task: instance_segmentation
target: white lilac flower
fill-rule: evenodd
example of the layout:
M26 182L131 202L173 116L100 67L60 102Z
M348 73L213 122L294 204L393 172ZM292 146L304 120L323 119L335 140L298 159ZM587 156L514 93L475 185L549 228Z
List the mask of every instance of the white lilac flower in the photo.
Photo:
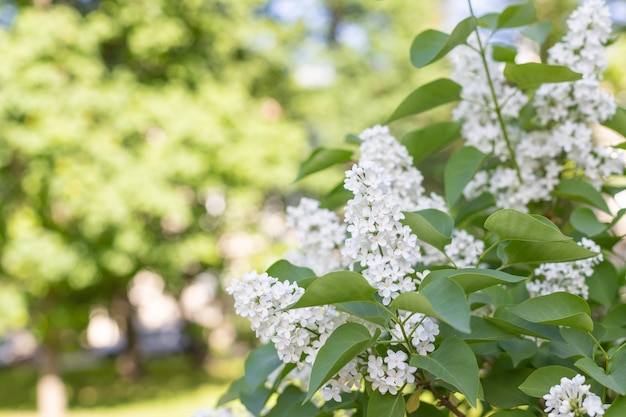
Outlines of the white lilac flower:
M550 263L542 264L534 270L535 279L527 282L527 288L531 296L547 295L556 292L566 292L580 296L586 300L588 297L588 287L586 283L586 279L594 274L594 267L603 260L603 255L600 253L597 256L572 262ZM577 244L594 252L600 252L600 248L596 243L589 239L584 238Z
M445 246L444 250L450 259L452 259L457 268L462 268L475 267L478 261L479 256L484 250L484 242L475 238L475 237L464 230L454 229L451 236L451 243Z
M340 403L342 400L341 394L350 392L354 389L361 389L362 376L358 369L360 364L358 359L354 359L346 365L330 380L320 389L324 401L328 401L333 400Z
M552 386L549 393L543 396L546 405L545 412L549 413L547 417L580 417L587 416L592 417L604 415L605 410L609 405L603 405L600 397L590 391L590 385L584 384L585 378L579 374L571 379L565 378L561 378L559 385Z
M372 389L377 390L383 394L389 393L395 395L401 390L404 385L415 383L415 373L418 368L408 365L408 355L402 351L395 352L389 349L385 358L371 354L368 358L366 380L370 381L372 385Z
M311 268L318 276L342 268L341 257L338 249L344 242L346 235L345 226L341 224L340 220L336 213L320 207L319 201L308 198L302 198L298 206L287 207L287 226L296 232L299 240L300 248L287 254L285 258L294 264Z
M396 323L390 332L392 340L399 343L405 343L405 335L409 338L410 342L415 348L418 354L424 356L435 350L434 342L436 337L439 333L439 327L436 320L419 313L411 313L402 311L399 315L399 319L402 324Z

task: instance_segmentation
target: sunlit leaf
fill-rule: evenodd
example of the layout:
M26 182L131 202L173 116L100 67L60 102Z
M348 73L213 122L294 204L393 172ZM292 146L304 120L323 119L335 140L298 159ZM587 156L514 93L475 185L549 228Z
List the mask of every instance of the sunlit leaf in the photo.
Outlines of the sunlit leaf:
M434 30L427 30L417 35L411 46L410 56L412 64L417 68L421 68L444 57L449 52L457 46L464 43L469 35L476 28L476 19L473 17L468 17L457 24L450 35Z
M415 115L442 105L460 100L461 86L450 79L441 78L424 85L418 88L406 97L387 121L391 122L410 115Z
M307 176L325 169L332 166L345 163L350 161L353 153L353 151L349 150L338 149L318 148L312 152L312 154L304 161L302 163L298 174L296 180L297 181Z
M498 18L496 25L496 29L512 28L529 25L537 21L536 13L532 2L529 1L521 4L515 4L508 7L502 12Z
M593 322L590 316L590 309L587 303L581 298L573 294L562 292L557 292L550 294L536 297L528 299L517 305L509 308L510 311L526 320L535 323L554 325L566 326L579 329L585 331L589 331L593 330Z
M297 308L341 303L357 301L369 301L373 302L373 295L376 291L361 274L349 271L341 271L337 272L332 272L317 278L311 283L297 302L293 304L290 308Z
M401 143L405 146L412 157L414 165L420 162L448 145L459 137L461 128L460 123L454 122L441 122L431 124L421 129L412 131L404 135L401 139Z
M563 377L571 379L578 373L572 369L557 365L549 365L540 368L534 371L518 388L531 397L540 398L549 393L551 387L560 384L560 381Z
M449 207L453 206L461 196L464 188L471 180L481 167L488 156L471 146L461 148L453 154L445 165L444 174L445 197Z
M542 64L543 63L532 63L518 64L508 63L504 70L504 75L508 81L515 83L519 89L536 88L545 83L555 83L576 81L582 79L582 75L573 71L566 66Z

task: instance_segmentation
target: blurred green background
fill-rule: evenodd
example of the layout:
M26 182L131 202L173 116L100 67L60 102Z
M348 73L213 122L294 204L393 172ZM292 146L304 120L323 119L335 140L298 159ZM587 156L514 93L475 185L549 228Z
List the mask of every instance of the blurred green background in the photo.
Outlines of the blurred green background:
M300 163L316 145L346 147L344 136L385 121L397 104L414 88L447 72L445 61L418 72L410 67L408 52L413 35L426 28L447 28L464 16L464 1L254 0L42 0L22 1L0 0L0 409L0 416L34 416L38 401L44 416L56 416L67 404L70 416L190 415L195 409L213 405L230 380L242 373L242 357L255 342L245 322L234 317L224 287L248 269L264 269L294 242L284 225L283 207L296 202L301 195L322 196L342 180L341 169L293 184ZM624 41L612 47L612 61L607 88L618 94L626 86ZM557 31L576 2L537 1L541 17L553 20ZM447 118L448 108L393 125L398 135L432 120ZM421 168L437 189L445 152Z

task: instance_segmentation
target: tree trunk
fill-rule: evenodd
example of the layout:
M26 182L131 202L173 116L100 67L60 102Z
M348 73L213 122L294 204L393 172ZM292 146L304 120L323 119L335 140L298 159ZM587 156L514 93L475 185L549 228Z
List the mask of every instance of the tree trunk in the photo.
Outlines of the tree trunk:
M114 311L118 312L123 317L124 323L124 329L126 341L126 345L123 353L118 357L117 364L117 371L122 377L133 380L137 380L142 377L144 373L143 356L140 350L138 340L134 319L133 308L126 295L116 298L114 306Z
M60 365L58 353L51 347L44 344L40 349L38 357L40 369L40 374L36 389L38 417L64 417L67 409L67 392L60 373Z

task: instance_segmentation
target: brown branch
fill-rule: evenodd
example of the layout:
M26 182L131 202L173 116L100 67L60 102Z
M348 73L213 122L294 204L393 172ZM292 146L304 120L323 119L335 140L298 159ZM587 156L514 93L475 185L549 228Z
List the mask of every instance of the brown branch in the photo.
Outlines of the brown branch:
M438 405L443 406L447 408L454 414L458 417L466 417L466 415L461 411L451 402L450 402L449 398L443 396L435 389L430 385L424 387L433 394L438 400Z

